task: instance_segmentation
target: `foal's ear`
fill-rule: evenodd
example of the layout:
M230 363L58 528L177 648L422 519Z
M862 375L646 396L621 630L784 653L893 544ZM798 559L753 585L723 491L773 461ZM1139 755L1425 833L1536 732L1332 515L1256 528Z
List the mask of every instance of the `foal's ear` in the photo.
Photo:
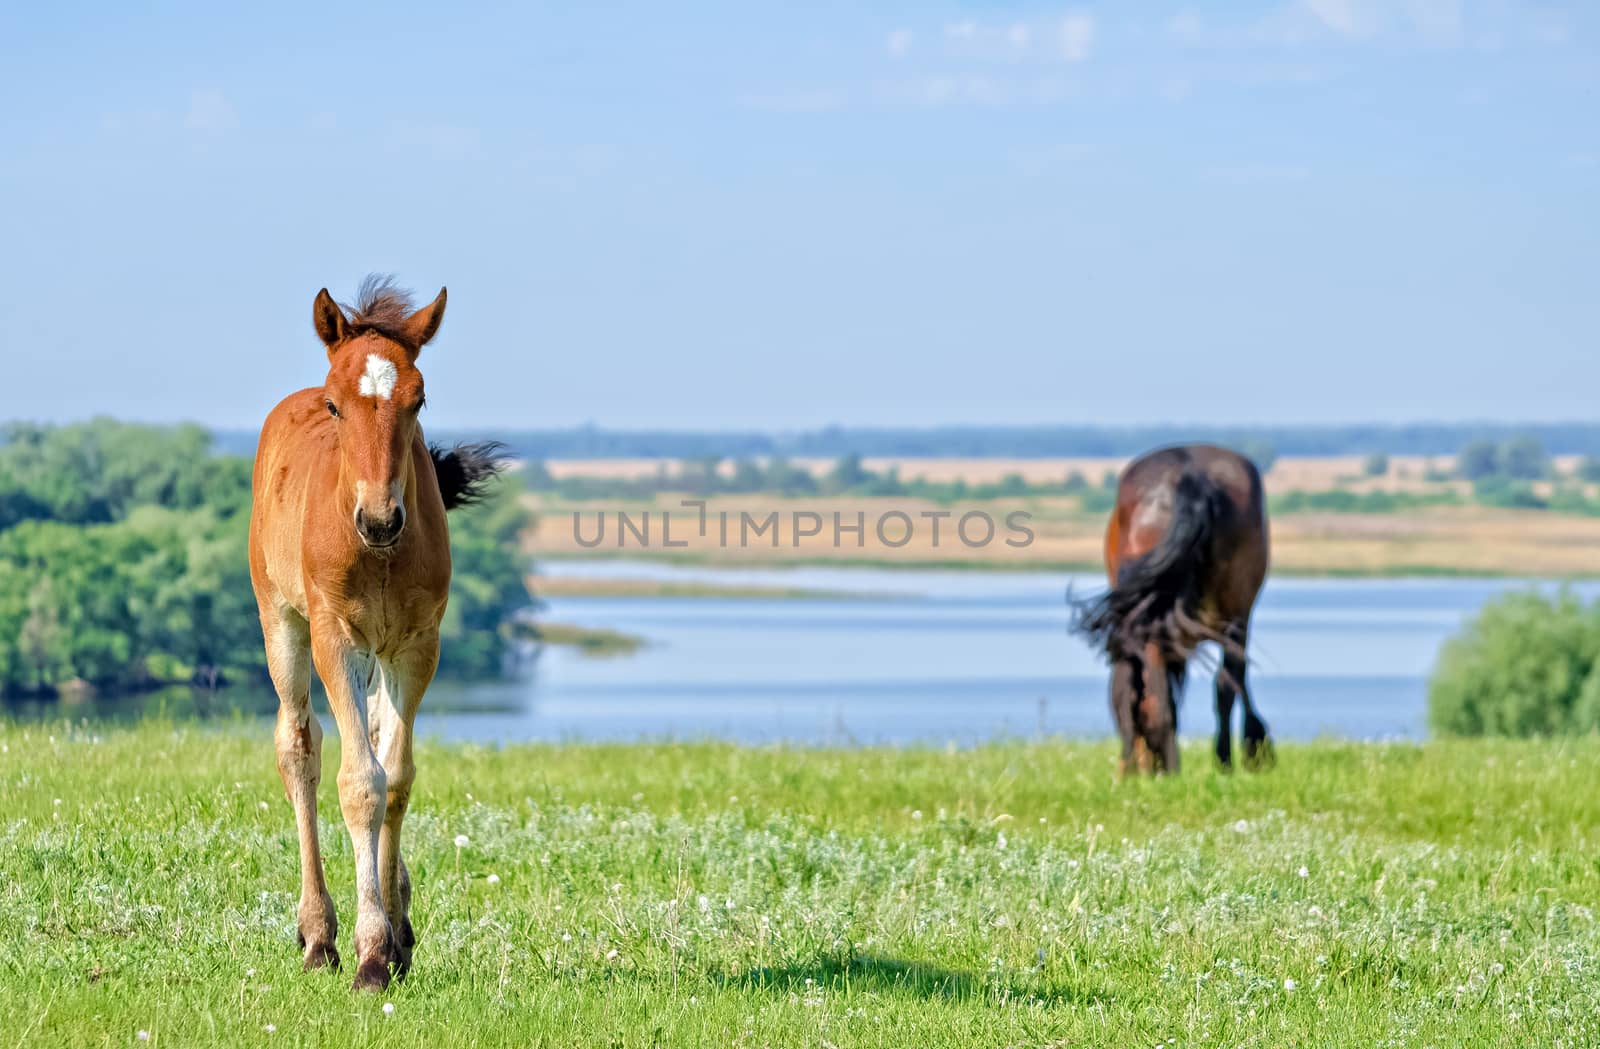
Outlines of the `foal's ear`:
M419 350L434 337L443 319L447 297L446 289L442 288L440 292L433 302L419 309L403 322L402 327L410 344Z
M319 337L330 350L344 338L348 327L348 323L341 309L331 296L325 287L316 296L313 307L313 323Z

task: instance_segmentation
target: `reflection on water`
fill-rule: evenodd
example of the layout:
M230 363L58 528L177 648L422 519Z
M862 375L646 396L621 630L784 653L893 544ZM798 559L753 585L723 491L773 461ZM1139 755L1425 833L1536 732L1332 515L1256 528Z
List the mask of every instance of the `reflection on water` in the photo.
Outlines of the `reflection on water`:
M481 684L435 683L418 722L422 734L487 741L717 737L745 741L944 743L1045 734L1100 736L1110 733L1104 670L1093 653L1067 633L1066 587L1092 593L1099 579L1052 574L809 568L728 570L607 561L552 563L551 574L757 585L845 592L852 596L811 599L556 597L548 601L551 620L642 635L649 644L632 656L596 660L569 648L550 648L519 680ZM1277 580L1270 581L1258 608L1252 644L1251 684L1262 713L1280 739L1328 734L1357 738L1417 737L1424 734L1426 680L1440 643L1492 594L1529 584L1500 580ZM223 710L270 718L276 702L265 687L202 694L187 689L58 709L73 716L214 715ZM1186 734L1207 735L1213 728L1208 676L1196 673L1180 718ZM1600 584L1577 586L1586 597L1600 591Z

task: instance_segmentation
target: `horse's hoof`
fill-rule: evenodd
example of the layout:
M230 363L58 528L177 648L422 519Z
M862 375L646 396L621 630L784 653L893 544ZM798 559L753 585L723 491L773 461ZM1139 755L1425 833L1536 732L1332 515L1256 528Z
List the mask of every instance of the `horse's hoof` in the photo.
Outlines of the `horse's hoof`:
M1267 770L1275 766L1276 762L1275 750L1270 738L1264 738L1258 741L1247 741L1245 745L1244 766L1248 771L1257 772Z
M395 966L395 979L404 979L409 972L411 967L414 949L417 941L410 919L406 918L402 922L396 935L395 952L396 961Z
M391 980L390 964L386 958L374 957L361 962L352 986L352 990L381 992L387 989Z
M336 971L340 965L340 957L335 946L330 943L320 943L308 946L304 954L303 969L308 972L324 968Z

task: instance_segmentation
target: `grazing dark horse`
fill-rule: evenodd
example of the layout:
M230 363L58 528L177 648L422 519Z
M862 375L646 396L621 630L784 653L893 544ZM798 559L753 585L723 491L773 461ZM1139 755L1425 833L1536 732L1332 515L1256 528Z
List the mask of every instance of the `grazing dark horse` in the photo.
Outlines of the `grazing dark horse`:
M419 309L385 280L368 278L356 306L342 308L322 289L313 305L313 323L329 357L325 383L290 395L268 414L255 457L249 557L270 675L281 702L275 736L278 768L297 820L302 883L297 922L306 968L338 967L337 922L318 843L317 793L321 775L322 727L310 708L309 687L313 668L321 679L340 734L339 802L353 846L357 903L354 937L357 988L380 989L409 969L416 940L409 916L412 883L400 850L400 836L414 781L413 728L416 713L436 669L451 573L447 510L476 500L498 467L491 446L460 446L446 453L425 444L418 418L425 395L417 358L443 321L446 293Z
M1122 771L1176 772L1179 766L1176 704L1193 651L1204 641L1218 642L1224 655L1214 683L1218 728L1215 753L1223 767L1231 767L1231 715L1236 695L1244 700L1244 762L1247 768L1263 768L1273 757L1267 727L1257 714L1245 681L1250 613L1266 575L1269 557L1267 524L1261 476L1253 463L1238 453L1214 446L1192 445L1159 449L1133 461L1122 473L1104 545L1110 588L1103 596L1078 606L1074 629L1105 650L1111 665L1110 704L1123 744Z

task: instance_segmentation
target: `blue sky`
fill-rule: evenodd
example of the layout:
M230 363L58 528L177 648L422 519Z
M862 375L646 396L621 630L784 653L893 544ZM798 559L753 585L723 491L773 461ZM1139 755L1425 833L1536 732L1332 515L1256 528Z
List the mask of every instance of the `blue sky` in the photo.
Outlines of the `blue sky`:
M309 321L319 286L345 298L367 270L392 271L426 298L447 283L452 299L440 339L423 356L432 426L799 427L826 424L1242 422L1600 418L1600 6L1499 0L1293 0L1096 4L820 3L493 7L157 5L153 13L9 4L0 15L0 359L0 418L74 419L100 413L251 428L285 392L320 381L326 366Z

